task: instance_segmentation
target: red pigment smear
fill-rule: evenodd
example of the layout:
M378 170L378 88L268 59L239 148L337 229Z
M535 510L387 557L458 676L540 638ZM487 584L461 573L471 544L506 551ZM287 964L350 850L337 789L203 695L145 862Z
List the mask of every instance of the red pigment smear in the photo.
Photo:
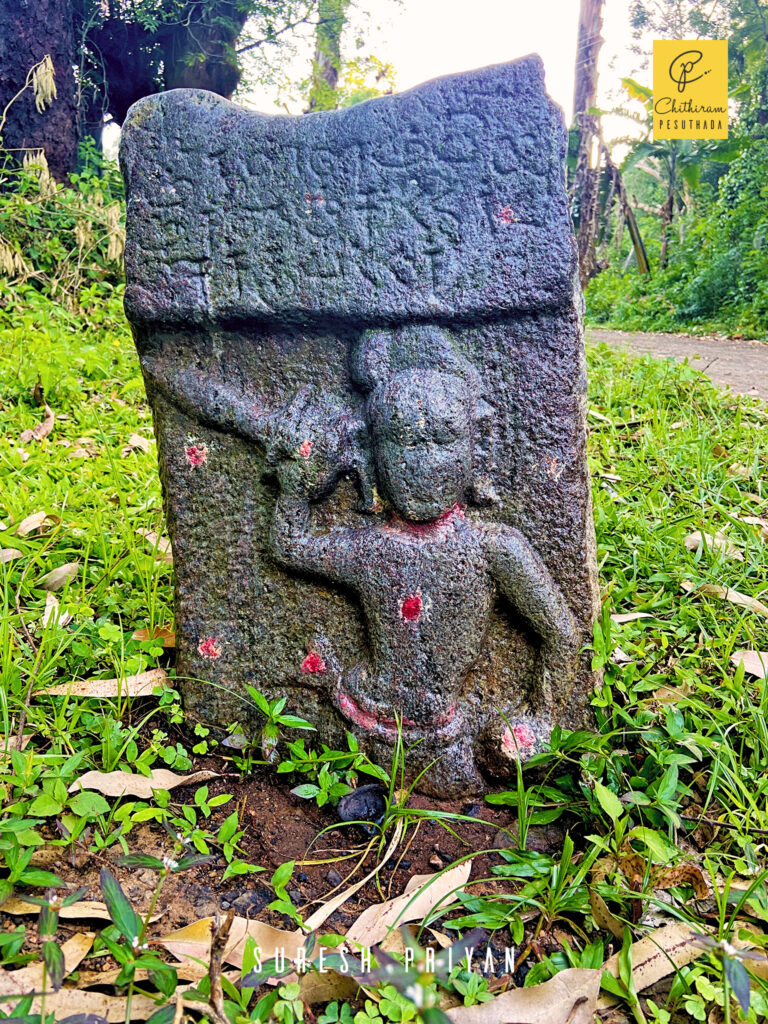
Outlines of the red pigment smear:
M355 724L369 731L373 730L377 724L377 719L375 715L360 708L357 704L351 697L344 693L339 693L339 706L341 710L346 716L350 720Z
M400 615L404 621L409 622L418 623L423 610L423 604L421 596L417 593L404 599L401 604L400 609Z
M199 654L205 658L216 659L220 657L222 652L217 638L210 637L200 642L197 649Z
M339 707L344 715L355 724L369 731L373 730L377 727L389 732L394 732L397 727L397 720L393 718L378 717L375 713L363 710L352 697L344 692L340 692L338 698ZM418 723L406 718L402 718L402 726L416 726Z
M536 741L536 737L531 727L523 723L513 726L511 730L506 726L502 738L502 746L514 757L518 748L529 748L535 745Z
M510 205L504 205L497 213L497 217L502 223L509 224L514 223L517 219L513 210Z
M320 674L326 672L326 664L322 658L317 652L311 651L304 659L301 666L301 672L305 674Z
M459 502L451 508L433 520L425 522L415 522L404 520L397 516L393 515L393 523L398 527L416 536L428 535L448 525L454 518L465 519L465 509Z
M193 445L185 448L185 455L188 463L192 468L197 468L203 464L207 458L207 451L204 445Z
M299 446L298 450L298 454L303 458L307 459L310 457L313 445L313 443L311 440L307 439Z

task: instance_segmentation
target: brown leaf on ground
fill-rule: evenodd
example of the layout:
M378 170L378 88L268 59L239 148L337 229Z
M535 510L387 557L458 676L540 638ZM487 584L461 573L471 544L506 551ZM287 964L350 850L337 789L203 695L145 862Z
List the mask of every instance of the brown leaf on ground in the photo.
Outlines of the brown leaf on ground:
M768 519L756 516L746 516L740 517L740 521L748 525L754 526L758 528L760 536L763 542L768 542Z
M633 612L629 613L615 613L610 616L611 620L617 624L621 624L641 619L654 617L652 613L646 612Z
M633 944L631 948L631 958L635 988L639 992L649 987L676 970L691 963L706 952L705 948L697 944L695 940L696 936L689 926L679 923L675 923L658 929ZM619 977L619 955L615 954L603 964L603 969L608 971L615 977ZM611 996L604 996L599 1001L598 1008L608 1007L618 1002Z
M653 693L653 700L661 704L672 704L685 697L689 696L691 692L691 687L689 683L685 682L676 687L663 685Z
M139 450L145 453L150 450L151 442L150 440L136 433L132 433L122 451L122 457L129 457L134 451Z
M156 769L147 776L118 771L109 772L89 771L70 785L69 792L76 792L82 789L95 790L106 796L115 797L130 795L149 800L155 790L171 790L179 786L199 783L217 777L219 773L208 770L198 771L185 776L179 775L166 769Z
M757 599L744 594L731 588L715 584L702 584L697 587L691 581L683 581L681 587L685 592L693 595L698 594L715 597L721 599L738 606L744 607L758 614L768 617L768 607Z
M63 628L68 625L72 618L70 614L62 612L60 609L58 599L49 591L46 595L46 602L45 607L41 621L43 627L53 624Z
M455 1024L499 1024L503 1022L514 1022L518 1024L592 1024L595 1016L600 985L601 970L567 969L543 984L510 990L488 1002L469 1007L457 1007L447 1011L448 1019Z
M133 639L141 641L149 641L147 640L159 641L163 647L171 648L176 646L175 633L169 626L157 626L151 631L146 627L135 631L132 635Z
M77 903L59 908L58 913L59 918L63 920L111 920L106 904L98 901L82 900ZM12 896L2 904L2 913L17 916L39 914L40 906ZM157 914L152 917L151 922L159 920L163 914ZM61 852L59 848L59 856Z
M170 539L161 536L154 531L139 529L135 532L144 539L155 552L156 557L163 560L168 564L173 564L173 557Z
M31 441L40 441L51 433L55 423L55 415L50 407L46 402L45 409L44 419L34 427L23 431L19 436L18 443L25 444Z
M694 531L684 538L685 547L689 550L696 551L703 546L715 552L723 553L727 557L739 561L744 561L744 555L721 530L713 534L701 531Z
M248 920L242 917L233 917L223 956L225 962L241 967L246 938L251 936L259 947L262 962L273 958L275 952L284 949L286 958L292 961L297 955L299 949L304 947L307 937L303 932L298 930L291 932L273 927L262 922ZM182 963L191 964L200 962L209 964L213 917L201 919L156 940Z
M79 562L73 562L64 564L55 568L41 578L41 580L35 586L50 591L56 591L61 589L78 575L79 569Z
M132 676L108 679L87 679L58 685L39 692L52 696L63 696L67 695L80 697L105 698L132 696L152 696L155 688L173 688L165 669L157 668Z
M61 521L59 516L50 514L44 511L38 511L27 516L19 523L14 532L18 537L24 537L30 534L39 532L47 526L52 525L57 525Z
M743 650L734 652L730 656L730 662L736 666L743 664L745 673L758 679L764 678L768 672L768 652L764 651L750 650Z
M15 971L0 970L0 996L26 994L41 990L43 986L43 976L45 968L42 962L37 962ZM65 976L72 972L89 952L95 937L94 933L78 933L61 945L65 966Z
M602 896L594 888L589 887L589 898L590 906L594 920L598 927L613 934L615 938L621 941L623 934L624 925L613 915Z
M7 548L3 549L0 549L0 564L6 564L17 558L23 557L23 552L14 548Z
M346 936L348 941L360 943L364 947L373 946L385 938L390 929L415 920L423 920L437 906L452 901L453 894L469 880L472 861L466 861L446 871L432 875L417 875L412 877L402 895L367 908L349 929Z

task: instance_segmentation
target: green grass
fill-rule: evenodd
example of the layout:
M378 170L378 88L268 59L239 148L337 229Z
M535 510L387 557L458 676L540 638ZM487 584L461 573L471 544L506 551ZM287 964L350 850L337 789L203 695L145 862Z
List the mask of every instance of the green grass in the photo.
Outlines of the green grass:
M618 920L631 922L631 894L616 864L627 844L650 861L704 860L690 836L701 815L724 823L707 848L713 871L760 879L749 909L753 921L768 918L763 880L768 812L768 684L734 668L730 656L739 649L768 650L768 619L755 611L683 588L683 583L723 585L768 603L765 547L758 528L743 517L768 516L762 481L768 449L768 411L758 402L721 393L690 367L650 359L632 360L603 348L590 350L590 458L604 610L595 635L595 661L606 673L596 704L601 736L556 736L552 753L540 759L547 773L543 788L524 783L506 798L526 819L571 813L578 850L559 863L510 849L499 875L515 881L516 890L502 903L466 896L466 918L522 936L519 906L537 907L541 929L560 919L572 922L573 956L547 957L531 977L541 981L563 967L602 957L585 942L602 940L590 913L586 859L613 856L604 896ZM84 770L170 766L183 771L194 762L194 740L168 739L181 714L173 692L138 719L130 700L94 701L46 697L45 688L54 681L131 674L169 662L161 646L132 639L134 630L172 624L172 582L169 568L137 534L138 529L164 532L154 444L123 453L132 433L152 438L151 417L117 290L103 286L74 314L30 291L0 314L0 545L23 553L0 568L0 706L6 738L15 735L23 706L32 740L25 753L6 756L0 776L6 803L0 818L0 851L11 879L35 889L23 852L40 843L46 826L62 817L71 833L91 825L94 848L130 847L132 820L115 805L73 803L66 787ZM687 967L670 1006L696 1015L723 991L722 958L711 955L706 966ZM37 586L44 574L67 563L78 563L77 576L56 595L72 620L68 626L42 625L46 593ZM690 552L683 539L694 530L725 531L744 557L738 561L704 547ZM31 396L38 380L57 419L50 437L18 446L18 436L44 417ZM16 527L26 517L41 510L55 518L42 531L19 538ZM703 929L711 925L681 893L673 912ZM718 937L735 936L741 920L728 922L731 904L720 913ZM644 612L651 616L621 625L610 621L613 613ZM641 898L654 902L653 888L647 876ZM672 687L672 701L659 700L660 687Z

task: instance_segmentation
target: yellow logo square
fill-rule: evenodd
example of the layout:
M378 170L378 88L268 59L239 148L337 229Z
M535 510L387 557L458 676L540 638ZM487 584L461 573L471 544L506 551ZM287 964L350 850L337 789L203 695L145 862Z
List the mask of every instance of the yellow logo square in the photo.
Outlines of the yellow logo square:
M728 137L728 45L726 40L653 40L653 139L715 139Z

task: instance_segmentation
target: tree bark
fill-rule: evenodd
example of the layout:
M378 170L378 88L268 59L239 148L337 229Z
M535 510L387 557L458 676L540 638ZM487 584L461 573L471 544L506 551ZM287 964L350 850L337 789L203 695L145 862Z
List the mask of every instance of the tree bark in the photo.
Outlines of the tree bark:
M338 80L341 67L341 39L349 0L318 0L318 21L315 34L316 43L309 100L309 111L335 109L338 104Z
M76 89L74 74L75 48L71 0L0 0L0 109L6 108L5 122L1 131L2 147L10 153L12 161L20 164L24 150L44 150L51 173L61 183L76 166L78 143ZM38 113L32 88L23 89L30 70L48 54L52 58L57 96L44 111Z
M574 91L574 122L579 134L579 141L576 170L573 181L572 196L579 208L577 239L580 279L583 287L597 271L595 244L598 212L599 169L591 166L593 144L599 135L598 117L588 112L597 104L598 57L603 41L601 34L603 0L581 0Z

